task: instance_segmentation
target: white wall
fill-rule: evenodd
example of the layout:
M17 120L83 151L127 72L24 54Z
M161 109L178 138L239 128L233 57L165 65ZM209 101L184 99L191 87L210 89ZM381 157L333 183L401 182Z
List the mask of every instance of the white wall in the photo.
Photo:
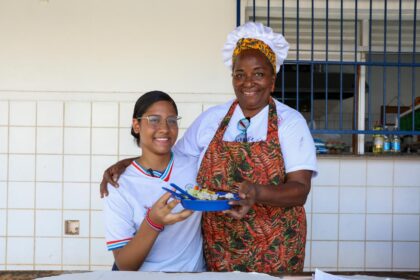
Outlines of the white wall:
M118 91L145 91L158 88L174 93L180 92L197 93L221 93L231 92L229 71L224 67L221 58L221 49L228 33L235 25L235 1L217 0L212 1L180 0L141 1L137 0L110 0L106 1L94 0L0 0L0 90L51 91Z
M418 157L329 157L319 158L319 176L313 180L313 186L308 200L305 206L309 222L305 266L311 269L320 268L333 271L367 271L371 270L382 271L418 271L420 267L420 251L419 247L420 235L420 162Z

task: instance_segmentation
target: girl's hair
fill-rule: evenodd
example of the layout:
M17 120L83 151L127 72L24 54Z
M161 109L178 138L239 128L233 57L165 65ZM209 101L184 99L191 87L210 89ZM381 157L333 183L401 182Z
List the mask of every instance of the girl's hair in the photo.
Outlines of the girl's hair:
M136 119L142 117L143 115L148 109L150 107L155 103L161 101L166 101L170 102L173 106L175 110L177 115L178 115L178 110L176 104L172 98L166 93L161 91L151 91L142 95L136 102L135 107L134 105L133 119L136 118ZM131 129L131 134L136 140L137 144L141 143L140 142L140 135L134 131L133 126Z

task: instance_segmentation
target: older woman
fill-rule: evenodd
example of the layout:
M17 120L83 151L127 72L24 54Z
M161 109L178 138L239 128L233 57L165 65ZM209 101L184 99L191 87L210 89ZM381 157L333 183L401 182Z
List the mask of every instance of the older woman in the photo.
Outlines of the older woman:
M205 212L203 218L204 250L208 269L212 271L225 271L292 272L302 271L304 262L306 231L306 218L303 206L310 190L312 176L316 169L316 157L314 143L305 120L299 112L273 99L270 94L274 90L276 75L287 54L288 44L283 37L262 24L249 22L239 27L229 34L223 52L225 62L232 70L232 82L236 98L228 103L211 108L199 116L176 145L175 149L198 159L198 169L197 182L204 188L227 191L237 191L242 200L230 202L234 207L230 210L223 212ZM107 169L103 177L114 183L110 179L121 167ZM107 193L104 189L102 184L100 193Z

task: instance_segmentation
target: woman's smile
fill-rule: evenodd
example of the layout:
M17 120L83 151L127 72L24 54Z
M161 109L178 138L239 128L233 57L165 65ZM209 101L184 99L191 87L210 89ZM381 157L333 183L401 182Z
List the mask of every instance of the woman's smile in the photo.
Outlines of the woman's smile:
M254 91L243 91L244 95L247 96L252 96L258 94Z

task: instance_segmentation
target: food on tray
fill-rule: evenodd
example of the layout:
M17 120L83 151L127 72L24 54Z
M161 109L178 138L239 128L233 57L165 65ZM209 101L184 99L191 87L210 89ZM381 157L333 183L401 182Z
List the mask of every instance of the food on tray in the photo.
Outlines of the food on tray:
M226 200L233 199L235 198L234 194L230 193L217 193L217 192L206 189L202 189L198 186L194 186L194 187L187 189L188 193L193 196L201 200Z

